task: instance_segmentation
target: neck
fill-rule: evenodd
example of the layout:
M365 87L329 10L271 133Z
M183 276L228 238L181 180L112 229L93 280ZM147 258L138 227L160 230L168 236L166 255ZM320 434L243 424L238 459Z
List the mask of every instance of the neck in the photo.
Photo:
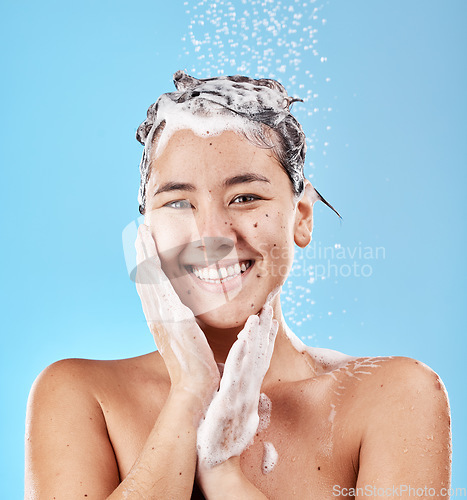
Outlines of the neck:
M315 372L314 363L311 363L309 358L293 346L286 331L289 330L286 324L281 310L280 297L276 296L272 303L274 313L274 317L279 323L278 331L275 342L273 355L271 360L269 369L263 381L263 387L281 382L296 380L301 379L307 376L312 376ZM225 363L228 354L233 344L237 339L238 333L242 330L243 326L222 330L203 324L201 327L213 352L216 363Z

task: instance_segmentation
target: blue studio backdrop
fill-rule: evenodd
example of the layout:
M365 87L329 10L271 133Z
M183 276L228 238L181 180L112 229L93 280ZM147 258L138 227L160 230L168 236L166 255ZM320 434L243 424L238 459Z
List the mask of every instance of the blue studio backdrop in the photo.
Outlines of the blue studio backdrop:
M466 2L459 0L367 1L257 0L156 2L27 0L2 3L0 14L2 48L1 184L0 191L2 227L1 332L1 498L23 498L24 424L28 392L36 376L50 363L66 357L109 359L135 356L155 350L134 285L127 275L122 246L122 230L137 217L138 164L143 150L134 135L148 108L162 92L173 91L172 74L180 68L198 77L238 73L279 79L292 94L305 100L293 106L308 138L306 176L343 217L341 222L325 205L315 204L313 241L307 249L297 251L293 273L281 296L289 326L309 345L332 348L354 355L403 355L424 361L442 377L450 397L453 427L453 487L467 488L466 398L463 366L466 352L465 329L466 159Z

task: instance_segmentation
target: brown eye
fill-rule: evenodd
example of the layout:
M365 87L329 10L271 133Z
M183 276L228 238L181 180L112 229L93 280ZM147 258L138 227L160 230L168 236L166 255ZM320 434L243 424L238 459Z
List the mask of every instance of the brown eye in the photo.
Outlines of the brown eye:
M254 201L261 199L261 198L255 195L248 194L246 195L240 195L233 199L232 203L237 204L246 203Z

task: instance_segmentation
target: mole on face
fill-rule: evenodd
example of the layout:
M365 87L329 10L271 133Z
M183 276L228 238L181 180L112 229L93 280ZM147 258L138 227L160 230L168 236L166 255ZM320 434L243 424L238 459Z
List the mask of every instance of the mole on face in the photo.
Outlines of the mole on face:
M258 224L257 221L254 225L255 229L258 225Z

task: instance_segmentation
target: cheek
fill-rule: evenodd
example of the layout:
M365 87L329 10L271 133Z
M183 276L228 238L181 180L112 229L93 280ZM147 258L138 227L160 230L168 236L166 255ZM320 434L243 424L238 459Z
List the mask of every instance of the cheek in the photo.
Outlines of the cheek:
M191 211L187 210L182 213L171 212L168 210L162 210L158 209L150 212L145 215L145 224L149 226L157 247L160 256L168 258L172 255L180 252L183 246L192 241L196 230L196 225Z
M293 224L289 217L280 212L274 213L269 212L263 215L262 220L253 225L252 237L257 239L258 243L258 247L264 260L264 265L268 266L268 273L285 279L289 271L293 261L294 251Z
M149 226L151 233L156 244L157 251L160 259L162 268L165 274L171 279L179 277L182 271L179 264L179 257L181 252L190 241L190 222L189 217L182 221L180 215L172 216L168 215L160 210L156 210L146 214L145 219L145 224ZM183 232L180 228L184 228Z

